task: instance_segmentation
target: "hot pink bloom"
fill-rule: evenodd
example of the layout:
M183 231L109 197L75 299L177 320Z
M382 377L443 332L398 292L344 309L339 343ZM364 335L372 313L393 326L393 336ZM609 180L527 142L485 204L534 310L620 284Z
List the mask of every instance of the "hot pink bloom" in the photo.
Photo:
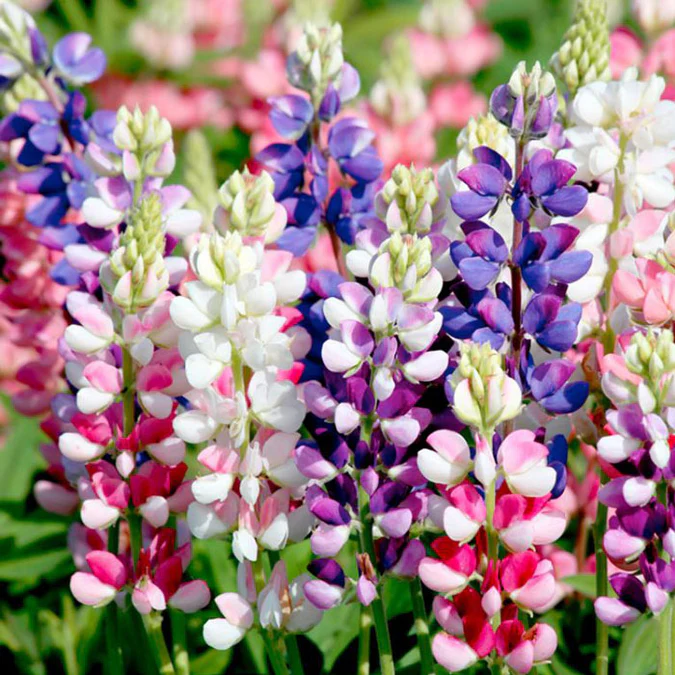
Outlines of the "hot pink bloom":
M420 562L419 569L420 578L427 587L435 591L446 594L456 593L464 589L477 568L477 558L474 549L468 545L461 545L447 537L440 537L431 544L432 548L439 558L426 557Z
M512 554L502 561L500 567L500 580L504 590L516 604L524 608L536 611L540 611L549 605L555 593L555 580L552 563L533 551L525 551L521 553Z

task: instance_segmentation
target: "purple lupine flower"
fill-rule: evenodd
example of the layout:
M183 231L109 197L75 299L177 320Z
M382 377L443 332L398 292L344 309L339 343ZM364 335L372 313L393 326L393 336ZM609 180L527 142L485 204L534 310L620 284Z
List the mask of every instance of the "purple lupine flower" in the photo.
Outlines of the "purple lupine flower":
M336 161L343 172L358 182L370 183L379 177L383 168L383 164L372 144L375 137L374 132L368 127L366 122L357 118L344 118L331 127L328 136L328 149L330 154Z
M486 289L488 285L495 280L508 257L509 251L501 235L492 228L481 221L471 221L461 224L466 239L462 242L452 242L450 252L453 261L459 270L464 280L471 289L479 291Z
M495 349L499 349L504 342L505 336L510 335L514 328L514 324L510 306L510 295L505 284L498 284L497 295L488 290L476 291L472 289L465 282L459 282L453 288L453 294L460 304L456 305L446 305L440 309L443 319L443 325L446 332L454 338L461 340L469 339L480 344L487 342Z
M86 33L72 33L62 38L55 46L53 52L53 58L54 64L60 75L73 84L79 86L90 83L100 78L106 67L106 57L102 50L91 46L92 38Z
M531 232L524 237L513 255L514 262L521 267L523 279L532 290L539 293L545 290L551 282L569 284L582 278L590 268L592 261L592 254L587 251L568 251L578 234L578 230L570 225L556 224L547 228L542 232Z
M306 132L312 120L314 113L313 107L309 99L304 96L290 94L267 99L271 106L270 115L270 120L277 131L282 137L294 141L302 137Z
M564 352L571 348L576 341L578 332L578 324L581 318L582 307L577 303L564 303L564 300L554 287L545 292L534 295L523 312L523 326L526 332L534 338L542 347L553 351Z
M570 381L575 371L575 364L562 358L545 362L535 367L529 367L525 380L535 400L547 411L552 414L568 414L577 410L584 404L589 392L589 384L584 381Z
M512 209L515 218L520 222L525 222L530 216L534 208L542 208L547 215L570 217L576 215L585 207L588 197L588 190L582 185L567 185L577 170L574 165L563 160L554 159L550 149L541 149L536 152L525 167L522 173L517 179L511 194L513 200Z
M460 191L451 196L452 209L457 215L466 220L472 221L480 218L487 214L495 211L501 200L507 193L513 174L511 167L501 155L487 146L482 146L472 151L477 163L462 170L456 176L469 187L469 191Z

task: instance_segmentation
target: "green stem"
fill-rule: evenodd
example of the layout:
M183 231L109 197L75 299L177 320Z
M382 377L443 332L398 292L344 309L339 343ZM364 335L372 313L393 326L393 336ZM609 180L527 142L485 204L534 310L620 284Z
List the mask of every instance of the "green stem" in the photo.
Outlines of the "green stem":
M607 596L609 588L608 581L607 558L603 549L602 542L606 530L607 512L607 506L598 502L597 514L594 529L594 544L596 560L596 597ZM618 229L621 219L624 187L621 181L621 174L624 169L624 161L627 142L627 137L622 134L619 140L620 155L614 175L613 214L608 233L608 241ZM604 330L603 343L606 353L611 353L614 348L614 334L609 321L611 306L611 293L613 278L619 263L612 257L608 255L608 270L605 280L604 287L603 306L606 319ZM607 626L596 618L596 675L608 675L609 669L609 631ZM600 468L601 484L605 478Z
M673 606L670 602L662 612L658 620L659 626L659 646L658 675L670 675L673 671L673 656L671 652L672 648L673 614Z
M124 391L122 395L123 407L123 432L125 436L129 436L133 431L135 424L135 376L133 360L128 349L123 348L123 365L122 363Z
M368 606L362 606L360 611L359 628L359 636L358 659L357 675L369 675L370 671L370 650L372 627L373 623L372 614Z
M142 546L142 520L140 516L132 510L127 513L127 521L129 528L130 547L135 570Z
M420 675L433 675L435 671L434 668L434 661L431 649L431 645L428 616L425 605L422 586L419 577L416 577L409 582L417 641L420 654L420 660L421 666Z
M304 668L300 651L298 645L296 635L292 634L289 634L285 636L285 641L290 669L291 675L304 675Z
M122 648L119 638L118 613L118 606L113 602L108 605L105 615L106 629L107 672L111 675L120 675L124 672ZM107 550L117 556L119 546L119 531L120 525L118 520L108 531L108 535Z
M176 610L172 610L170 615L173 661L175 665L176 675L190 675L189 655L187 650L186 629L186 621L184 612Z
M267 656L271 665L275 675L296 675L289 670L284 657L283 642L279 644L280 639L275 639L273 631L269 630L261 629L261 633L265 644Z
M604 534L606 530L607 512L607 506L598 502L597 514L594 529L594 540L596 563L596 597L608 596L608 581L607 558L602 545ZM596 675L608 675L609 669L609 648L608 644L609 636L608 626L596 618ZM605 478L601 474L601 481Z
M395 668L387 619L382 597L379 593L371 605L379 654L381 675L395 675ZM361 527L360 538L361 553L367 553L372 563L376 561L372 529L372 518L370 513L369 498L363 487L359 486L359 510Z
M162 631L162 614L154 612L143 616L143 622L149 639L149 643L160 675L174 675L176 673L167 648Z

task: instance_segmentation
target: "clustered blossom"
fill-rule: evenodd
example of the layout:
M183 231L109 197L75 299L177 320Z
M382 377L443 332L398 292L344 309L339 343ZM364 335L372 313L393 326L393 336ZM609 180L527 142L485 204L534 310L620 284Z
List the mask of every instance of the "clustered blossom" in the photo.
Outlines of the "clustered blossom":
M309 25L296 50L288 57L287 74L289 82L309 95L289 94L271 99L270 119L279 134L294 143L273 143L256 155L256 160L271 173L275 186L274 197L287 209L288 226L277 242L278 246L297 255L303 255L315 240L318 227L322 224L336 237L348 244L353 243L355 235L372 215L372 203L376 182L382 171L382 163L372 145L375 135L363 120L355 117L338 116L343 106L358 94L360 81L356 70L343 60L341 39L342 33L339 23L327 28Z
M501 356L487 345L462 347L460 361L448 384L453 392L452 408L455 416L474 431L475 448L471 448L461 433L439 428L425 439L429 446L418 451L417 462L421 474L437 487L438 493L429 498L429 515L433 524L445 534L432 542L433 556L424 557L419 564L419 576L425 585L440 595L434 600L433 611L442 630L434 638L432 648L436 661L453 673L487 658L492 664L503 663L519 673L528 673L534 665L549 660L558 643L554 630L542 622L527 630L518 619L518 608L541 613L557 602L555 579L551 562L533 548L557 541L566 527L565 517L552 501L561 495L566 481L567 442L563 436L556 436L545 446L542 431L519 430L500 436L494 430L521 414L522 396L517 382L504 373ZM501 557L499 547L507 551ZM479 584L480 593L471 583Z
M609 559L622 570L611 576L610 581L617 597L600 597L595 602L596 611L601 620L611 625L622 625L629 623L648 611L658 615L663 611L675 589L673 535L675 508L671 484L675 467L671 449L675 404L675 347L672 330L665 329L656 334L652 331L635 333L626 344L625 352L606 356L603 390L617 408L607 412L607 434L598 441L599 458L610 465L612 478L601 490L598 496L601 502L615 509L603 540L603 547Z
M292 632L306 630L320 619L322 613L303 601L303 577L289 583L283 562L278 562L268 580L262 582L253 567L260 568L263 551L280 551L289 540L303 539L310 516L301 504L307 481L293 461L306 406L297 397L295 360L304 356L304 331L293 330L298 319L291 306L306 289L303 271L290 271L291 252L263 248L268 228L285 226L285 213L273 199L273 181L265 172L258 178L235 173L221 189L220 233L203 234L191 252L190 263L195 279L185 284L186 295L174 299L169 310L174 324L183 331L180 338L180 352L185 361L185 377L192 389L185 396L186 411L178 414L173 423L176 434L186 442L206 444L197 459L208 472L192 481L193 503L188 507L187 519L191 532L199 539L232 533L232 551L239 562L239 593L226 593L215 598L224 618L211 620L204 625L204 639L213 647L226 650L241 640L254 622L253 607L257 606L259 626ZM289 607L280 605L290 596Z
M359 672L364 671L373 620L383 675L395 673L384 599L389 579L404 580L411 590L422 669L459 672L482 662L494 671L525 673L552 660L559 639L552 625L529 616L545 613L573 591L564 577L594 568L600 590L607 585L607 557L613 586L594 601L599 620L616 626L665 610L675 589L675 463L670 446L675 435L675 242L672 217L675 128L663 78L607 80L607 28L602 1L582 0L552 68L571 94L563 109L554 74L523 62L493 93L485 115L480 101L458 137L458 155L438 172L411 164L431 161L443 87L438 78L471 74L495 57L499 45L477 18L477 2L428 0L420 11L420 29L396 39L361 120L342 109L359 94L359 74L344 61L341 26L329 22L325 3L296 3L274 22L276 33L255 67L287 77L265 93L265 82L243 102L261 139L271 129L285 140L260 149L253 163L218 185L204 137L188 138L191 183L203 182L198 195L166 181L177 166L171 124L154 106L86 114L82 86L100 78L106 59L85 33L66 36L50 51L28 14L0 0L0 83L6 115L0 124L0 139L9 167L2 173L5 200L0 227L4 255L0 330L17 355L16 379L31 391L13 391L18 410L43 415L45 471L33 488L43 509L80 518L68 535L75 566L70 591L84 605L134 608L141 614L162 672L174 672L160 626L167 608L194 613L208 606L212 594L204 580L189 578L192 538L227 540L238 565L236 585L213 598L221 616L205 621L202 635L208 646L225 651L258 630L276 675L298 669L295 634L311 630L332 608L356 604L362 616ZM151 1L131 34L156 66L181 69L202 45L234 47L243 35L207 21L217 2ZM293 577L284 548L307 539L312 554L305 570ZM637 14L649 34L658 34L671 19L644 1ZM575 515L580 521L574 553L554 547ZM597 514L596 558L587 559L586 527ZM438 630L431 640L424 597L428 590ZM587 477L567 470L568 450L587 468ZM427 111L423 79L435 81ZM395 148L385 133L411 136Z

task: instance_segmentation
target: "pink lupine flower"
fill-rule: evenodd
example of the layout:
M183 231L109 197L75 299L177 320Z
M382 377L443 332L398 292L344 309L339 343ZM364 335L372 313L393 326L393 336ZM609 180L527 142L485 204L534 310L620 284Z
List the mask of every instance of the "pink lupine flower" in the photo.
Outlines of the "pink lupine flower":
M631 67L636 67L640 65L643 57L642 46L638 37L631 31L627 28L621 27L613 31L610 37L611 52L610 53L610 67L613 80L620 78L624 71Z
M88 527L95 529L104 529L113 525L128 506L130 491L128 483L124 481L113 465L105 461L89 462L86 467L90 478L90 483L92 492L91 496L85 496L82 506L81 515L83 523Z
M496 647L497 653L511 669L517 673L528 673L534 665L548 661L557 648L557 637L555 631L551 626L542 623L536 624L530 629L526 631L522 623L516 619L509 619L501 623L496 633Z
M508 435L499 447L498 460L501 464L509 487L514 493L529 497L542 497L551 492L555 484L556 478L555 468L547 466L548 448L535 441L535 434L528 430L519 430Z
M612 289L618 301L637 311L638 318L651 325L661 325L672 320L675 315L675 275L666 270L655 261L643 258L636 260L637 276L625 270L618 270L614 277Z
M470 119L486 112L487 108L487 99L481 94L477 93L469 82L461 81L453 83L439 85L432 90L429 101L429 106L437 128L450 127L460 129L464 127Z
M468 545L461 545L447 537L441 537L432 542L432 548L439 558L426 557L420 561L419 568L420 579L430 589L445 594L456 593L464 589L475 572L477 565L477 558L474 549Z
M117 594L127 583L128 571L125 565L118 556L106 551L93 551L86 555L86 561L91 572L77 572L71 577L70 584L71 591L76 599L83 604L98 607L104 606L113 600Z
M555 592L555 579L551 563L533 551L523 551L525 552L512 554L503 560L500 565L500 580L504 590L516 604L530 610L539 611L548 605Z

